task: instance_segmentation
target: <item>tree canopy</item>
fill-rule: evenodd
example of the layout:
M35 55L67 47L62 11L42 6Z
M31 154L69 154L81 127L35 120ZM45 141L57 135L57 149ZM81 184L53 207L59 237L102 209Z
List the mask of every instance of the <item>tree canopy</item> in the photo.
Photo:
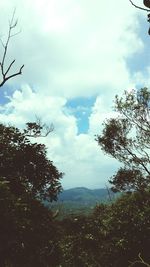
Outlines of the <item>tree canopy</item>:
M114 186L113 189L118 191L123 190L134 190L132 189L143 190L150 186L150 153L149 155L150 147L150 92L147 88L143 88L137 91L133 89L130 93L126 91L123 97L116 96L115 103L115 110L119 117L109 119L104 122L104 128L102 134L97 136L97 140L102 149L106 154L110 155L120 161L123 165L113 177L110 181Z
M52 161L47 158L47 152L44 144L32 143L27 136L32 134L30 133L34 131L34 134L39 133L38 125L36 124L28 124L28 127L22 133L18 128L10 126L6 126L0 123L0 179L3 181L7 181L10 185L12 192L19 196L26 192L38 198L45 199L51 201L57 199L57 195L61 189L60 179L63 174L57 170Z
M63 175L47 157L47 153L45 145L31 142L32 139L41 135L43 128L39 124L33 123L27 123L27 127L22 131L15 127L2 124L0 124L0 218L1 216L0 225L0 266L9 267L7 266L21 267L42 266L44 267L51 266L55 267L59 261L60 254L58 244L57 226L53 217L53 213L41 203L45 200L50 201L56 200L61 188L60 180ZM46 131L50 131L49 127Z

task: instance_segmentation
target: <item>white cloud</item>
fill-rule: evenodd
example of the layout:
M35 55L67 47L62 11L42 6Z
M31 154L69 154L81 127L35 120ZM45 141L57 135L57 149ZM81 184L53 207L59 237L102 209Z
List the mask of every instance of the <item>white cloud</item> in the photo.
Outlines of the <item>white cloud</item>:
M16 60L16 69L24 63L23 75L9 81L9 85L15 90L7 105L1 106L0 120L14 124L20 127L26 122L34 119L36 115L42 118L44 122L49 123L54 122L55 131L46 138L39 140L46 143L50 157L59 168L66 173L62 183L66 187L85 185L92 187L104 186L105 182L117 167L117 162L105 156L101 151L94 139L94 135L98 133L101 128L101 124L105 117L112 115L111 106L115 94L118 94L135 82L135 79L131 80L129 70L126 63L126 59L133 56L136 52L144 50L144 46L141 40L137 35L138 26L139 27L135 9L130 5L129 1L123 0L108 1L100 1L96 0L90 1L86 0L25 0L5 0L0 3L1 12L0 25L4 39L6 32L6 25L7 18L12 12L15 5L17 9L16 15L19 20L18 30L21 26L22 32L13 38L9 48L8 61L15 58ZM78 134L77 121L76 117L70 114L66 107L67 100L76 97L85 97L98 95L89 118L89 131L85 134Z
M150 65L147 67L146 68L144 72L140 71L134 73L133 80L136 85L140 85L142 87L146 87L150 88Z
M17 58L18 64L25 64L24 73L20 80L16 79L11 82L23 82L31 84L39 91L43 90L50 94L68 97L83 96L93 95L93 93L99 93L103 87L108 87L113 88L126 86L129 81L129 74L126 66L125 59L140 49L142 49L142 43L137 36L135 31L138 27L138 23L135 17L135 10L129 5L128 1L121 1L117 0L109 3L109 8L107 2L95 0L91 2L82 0L78 1L73 0L69 1L62 0L38 1L17 1L7 1L2 6L5 12L9 14L13 6L17 6L17 14L22 31L12 43L10 52ZM1 17L1 22L4 30L4 24Z
M19 91L15 91L11 98L9 103L3 106L3 111L0 115L0 121L2 122L14 124L22 128L25 126L25 122L34 120L36 115L40 117L46 124L54 123L54 131L47 137L38 139L38 141L44 143L48 149L49 158L53 160L56 165L61 171L65 172L65 176L62 181L63 187L81 186L100 187L105 185L105 182L111 174L114 168L114 161L116 166L116 161L109 159L108 163L108 157L104 156L97 144L94 135L82 134L77 135L77 121L74 116L67 114L67 108L65 107L66 101L64 98L41 95L33 92L29 86L25 86ZM105 171L107 167L107 172Z

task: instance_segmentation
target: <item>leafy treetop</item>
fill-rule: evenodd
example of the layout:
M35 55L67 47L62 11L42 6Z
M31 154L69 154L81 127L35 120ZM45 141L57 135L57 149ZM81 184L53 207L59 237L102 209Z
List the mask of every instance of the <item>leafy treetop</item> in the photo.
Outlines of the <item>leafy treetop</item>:
M50 201L57 199L57 195L61 189L60 178L62 178L63 174L57 170L52 161L47 158L47 153L45 145L31 142L28 137L33 130L34 134L38 128L38 135L40 130L39 131L38 125L30 124L28 122L27 127L22 133L18 128L10 126L6 126L0 123L0 174L1 180L9 183L11 188L12 192L19 196L27 192L32 195L38 197L42 199L46 199ZM35 126L35 132L34 131L33 126Z
M120 161L124 166L120 168L116 175L115 174L110 182L116 187L112 188L118 191L123 190L127 190L138 189L142 190L148 186L150 186L150 156L149 152L150 148L150 92L147 88L143 88L138 91L133 90L130 92L126 91L124 97L118 98L120 97L116 96L115 103L115 109L118 113L118 119L113 118L105 121L104 123L104 128L102 134L97 136L97 140L103 151Z

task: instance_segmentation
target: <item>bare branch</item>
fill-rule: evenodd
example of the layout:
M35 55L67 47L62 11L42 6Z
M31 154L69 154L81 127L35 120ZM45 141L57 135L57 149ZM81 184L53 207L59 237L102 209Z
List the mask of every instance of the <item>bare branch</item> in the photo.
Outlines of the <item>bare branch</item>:
M15 61L15 60L13 60L10 64L8 68L5 73L5 77L14 63Z
M27 129L25 130L24 131L27 137L35 137L33 138L41 137L45 137L49 135L49 133L51 133L54 129L54 128L53 124L47 125L46 123L42 123L41 119L37 116L36 117L36 122L30 123L25 124L27 125Z
M11 38L19 34L20 34L21 30L19 30L19 31L11 35L10 34L10 38Z
M14 9L11 20L9 21L9 25L11 28L14 22L14 19L16 11L16 8L14 8ZM16 19L16 21L17 21L17 20ZM16 25L17 25L17 24L16 23Z
M131 155L134 160L139 163L139 166L140 164L145 171L146 171L149 176L150 174L150 172L146 166L146 164L144 164L144 163L137 155L132 152L130 148L127 147L122 144L123 149L127 151L129 155Z
M150 9L146 9L141 7L134 4L133 1L129 0L132 5L137 8L145 11L150 12Z
M14 77L18 75L21 75L22 74L22 70L24 66L23 64L18 72L11 75L7 77L4 77L3 81L0 83L0 87L2 87L5 83L5 82ZM13 64L13 63L14 62L10 63ZM0 63L0 65L1 65L1 64ZM5 75L4 74L4 76L5 76Z
M9 22L9 26L7 38L5 43L4 43L1 38L0 41L4 49L3 56L2 54L2 59L0 63L0 68L2 76L2 81L0 83L0 87L2 87L5 83L5 82L14 77L22 74L22 70L24 66L24 65L21 66L18 72L14 73L10 75L8 75L10 70L15 62L15 60L13 60L5 70L5 64L8 48L10 40L13 37L20 33L20 31L13 33L13 31L16 27L18 23L18 22L17 18L15 21L15 15L16 9L14 9L11 20Z
M128 266L130 267L135 266L139 263L144 265L145 266L150 267L150 264L149 264L143 260L142 256L141 258L141 253L139 253L138 258L140 259L133 262Z
M42 121L38 116L34 116L36 117L36 122L39 126L40 128L41 126L41 130L42 128L44 132L43 135L39 135L42 137L45 137L49 135L49 133L51 133L54 129L54 125L52 123L49 125L45 124L47 123L42 123Z

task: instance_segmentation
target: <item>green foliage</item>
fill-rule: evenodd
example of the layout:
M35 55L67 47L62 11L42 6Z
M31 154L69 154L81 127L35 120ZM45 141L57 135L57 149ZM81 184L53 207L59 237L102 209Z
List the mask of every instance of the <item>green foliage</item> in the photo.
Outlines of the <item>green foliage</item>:
M108 220L109 228L108 235L111 242L111 250L109 258L112 258L114 261L112 266L128 266L130 262L134 261L137 257L139 253L150 263L149 251L150 241L150 192L144 192L143 194L139 193L135 193L127 194L122 197L115 202L117 203L112 204L111 209Z
M58 244L57 226L54 221L52 212L47 209L40 201L43 200L51 201L57 199L57 194L61 191L60 179L62 175L47 157L46 153L46 149L44 145L36 143L32 143L29 139L29 137L40 135L42 128L34 127L36 124L31 124L27 123L27 128L22 132L17 128L0 124L0 219L0 266L7 267L30 267L34 266L45 267L50 266L55 267L60 261L59 257L60 251Z
M143 88L138 91L125 92L125 96L120 98L116 95L115 105L115 109L118 115L117 119L110 119L105 122L103 131L102 135L97 136L97 140L102 149L106 153L110 155L125 165L113 177L110 182L114 185L113 189L116 191L120 191L125 190L129 191L134 189L139 190L143 190L150 186L150 169L149 171L150 163L149 151L150 147L150 92L147 88Z
M91 266L96 267L100 266L105 267L126 267L137 260L139 253L146 262L150 262L149 248L150 246L150 193L146 192L142 193L134 193L126 194L120 198L115 203L109 204L101 204L96 207L92 215L88 216L77 216L69 217L60 222L61 228L61 237L60 246L62 250L62 255L61 266L77 267L78 266ZM141 266L140 264L135 266Z
M64 218L69 216L70 215L78 216L79 215L88 215L92 213L94 208L97 203L108 203L114 201L120 195L119 193L115 194L111 190L102 188L98 189L90 189L82 187L76 187L78 188L73 188L65 190L64 190L59 194L58 199L56 202L49 203L45 202L44 203L47 207L51 209L55 212L59 211L57 218L58 219L62 220Z
M60 244L62 251L62 260L61 265L64 267L66 266L71 267L82 266L80 267L89 266L93 267L100 266L98 262L96 262L97 258L96 257L97 250L96 243L93 236L94 231L92 222L90 217L82 216L83 215L77 216L69 217L65 219L61 222L62 236L62 240L61 238Z
M76 267L80 266L99 267L126 267L136 262L139 254L144 261L150 263L149 249L150 245L150 193L148 189L130 193L124 195L113 202L97 205L93 213L86 216L82 214L78 214L70 215L61 220L56 220L53 212L43 205L39 200L52 200L56 198L59 190L61 189L59 181L62 174L58 172L55 166L47 159L45 146L30 141L29 136L40 135L39 128L37 128L38 133L28 129L22 132L15 127L0 125L0 140L1 150L0 157L1 161L0 170L1 175L0 180L0 215L1 219L0 224L0 266L9 267L30 267L34 266L39 267ZM118 175L114 179L118 179L117 185L128 187L133 190L136 186L141 189L145 181L144 171L140 168L124 169L118 171ZM78 195L78 201L82 195ZM137 181L141 183L139 187ZM79 191L84 191L81 187ZM100 192L95 191L99 195Z
M57 196L61 189L60 179L62 175L47 157L46 149L44 145L31 142L30 138L34 137L45 136L53 130L53 126L47 127L38 120L39 123L27 123L26 128L22 132L17 128L0 124L0 246L0 266L6 267L105 267L150 266L150 257L149 253L150 241L150 173L149 169L150 161L149 153L150 145L150 92L146 87L138 91L126 92L123 98L116 97L115 104L115 108L118 113L118 118L109 120L104 123L104 129L101 136L97 136L97 140L102 149L108 154L117 159L124 164L113 177L111 181L114 191L130 191L130 193L123 195L114 202L97 205L93 213L87 216L80 214L67 217L60 221L55 221L53 212L43 205L42 201L47 203L57 199ZM14 61L9 66L5 73L3 68L5 64L5 58L11 35L11 30L16 27L17 22L14 22L14 12L9 25L9 29L6 44L4 42L4 53L2 57L1 68L3 76L3 80L0 87L9 79L22 73L23 65L18 72L11 75L7 75ZM93 196L90 191L84 190L80 187L80 195L77 195L76 200L78 203L83 199L93 201ZM94 192L99 199L101 192ZM149 0L143 3L149 7ZM43 127L45 131L42 136Z
M31 132L28 123L28 128L22 132L17 128L10 126L6 126L0 123L0 163L0 176L3 181L9 182L11 190L15 195L19 196L27 192L33 196L39 197L42 199L46 199L50 201L57 199L57 196L61 189L60 181L59 181L62 175L53 164L53 162L48 159L46 153L46 149L43 144L33 143L27 138L27 134ZM39 133L39 129L37 127L35 130ZM32 126L32 131L34 130Z
M27 194L19 197L12 193L9 185L10 184L0 180L0 238L0 266L7 267L7 266L18 267L30 267L34 266L39 267L55 266L59 263L59 259L60 251L59 253L58 243L57 228L55 223L53 219L52 212L47 210L38 200L34 199Z

